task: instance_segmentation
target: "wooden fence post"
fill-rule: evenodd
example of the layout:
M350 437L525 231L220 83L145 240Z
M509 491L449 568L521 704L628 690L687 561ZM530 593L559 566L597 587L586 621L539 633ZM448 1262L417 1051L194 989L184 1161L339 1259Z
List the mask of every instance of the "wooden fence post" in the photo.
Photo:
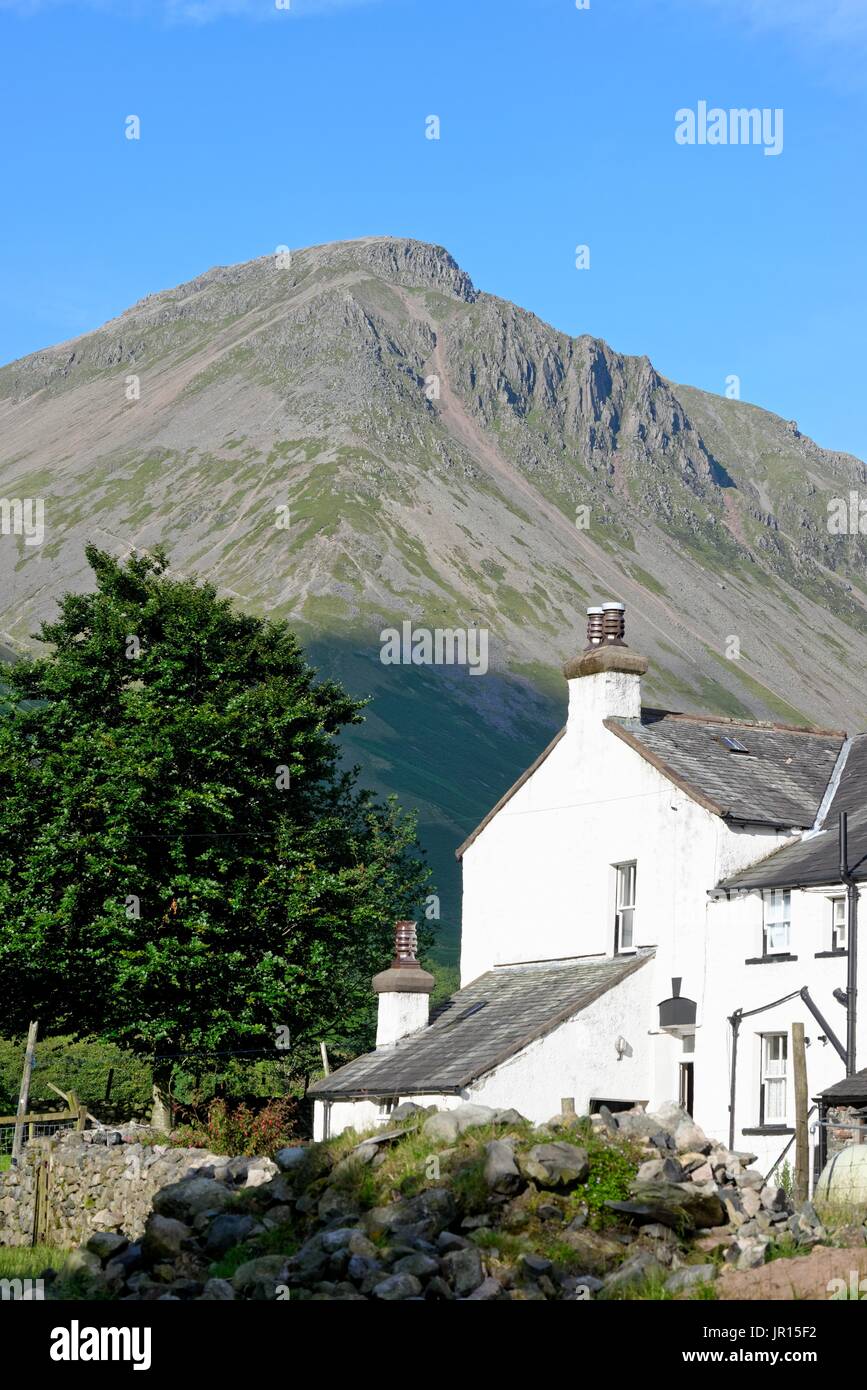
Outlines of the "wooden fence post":
M38 1022L31 1022L29 1026L25 1057L20 1089L12 1151L12 1165L16 1167L20 1157L23 1138L23 1126L28 1107L30 1082L35 1056L35 1050L38 1028Z
M808 1110L808 1092L804 1024L800 1022L793 1022L792 1029L794 1080L795 1090L795 1125L796 1129L794 1191L796 1204L800 1206L807 1200L809 1184L809 1150L807 1114Z

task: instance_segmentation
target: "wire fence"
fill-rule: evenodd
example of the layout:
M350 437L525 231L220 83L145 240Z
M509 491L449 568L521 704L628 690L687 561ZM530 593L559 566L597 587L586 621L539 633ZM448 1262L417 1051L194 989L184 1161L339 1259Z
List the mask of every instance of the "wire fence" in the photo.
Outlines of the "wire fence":
M75 1128L78 1118L73 1114L68 1120L30 1120L22 1126L22 1145L26 1145L29 1141L40 1138L49 1137L58 1132ZM15 1131L15 1124L0 1124L0 1155L11 1155L13 1146Z

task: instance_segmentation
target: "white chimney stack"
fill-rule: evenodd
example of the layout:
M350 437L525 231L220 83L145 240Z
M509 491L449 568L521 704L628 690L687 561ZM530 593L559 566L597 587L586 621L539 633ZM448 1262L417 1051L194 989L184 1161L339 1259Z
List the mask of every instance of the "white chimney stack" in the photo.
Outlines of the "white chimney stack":
M587 646L581 654L564 665L563 670L569 685L568 729L572 732L595 725L608 717L639 718L641 710L641 690L640 677L649 669L646 659L628 648L625 643L625 606L620 602L611 601L588 609Z
M416 924L412 921L398 921L395 925L395 956L390 967L373 978L373 987L379 997L376 1045L377 1050L393 1046L404 1037L425 1027L429 1018L429 997L435 985L434 976L421 968L416 958L417 944Z

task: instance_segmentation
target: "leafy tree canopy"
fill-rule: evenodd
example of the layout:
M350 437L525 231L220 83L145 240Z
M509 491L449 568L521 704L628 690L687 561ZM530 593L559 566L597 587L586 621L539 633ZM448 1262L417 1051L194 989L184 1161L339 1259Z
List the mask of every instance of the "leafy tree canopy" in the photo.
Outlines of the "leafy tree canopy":
M0 714L0 1000L5 1032L21 1029L35 1016L50 1033L96 1034L152 1054L274 1045L278 1034L301 1060L322 1037L344 1052L367 1044L372 1001L370 978L390 957L394 917L413 915L424 893L428 872L418 857L414 824L391 800L383 805L358 786L358 769L342 770L337 737L344 726L360 722L362 705L333 681L318 681L287 625L239 613L207 583L169 578L162 549L119 562L94 547L87 548L96 591L63 596L57 621L41 626L49 655L20 660L3 674L10 695Z

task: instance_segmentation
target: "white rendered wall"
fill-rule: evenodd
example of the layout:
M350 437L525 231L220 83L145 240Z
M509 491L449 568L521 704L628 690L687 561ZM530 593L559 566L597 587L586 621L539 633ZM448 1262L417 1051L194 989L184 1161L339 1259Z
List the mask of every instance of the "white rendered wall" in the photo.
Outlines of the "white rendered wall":
M422 992L385 991L378 994L378 1008L376 1046L377 1050L395 1045L402 1038L425 1027L429 1017L429 994Z
M536 1124L547 1120L560 1111L561 1098L574 1097L578 1113L586 1113L591 1097L641 1101L650 1099L651 1082L650 1051L642 1034L651 1005L653 962L649 961L626 980L567 1022L464 1090L461 1095L408 1095L397 1098L448 1110L466 1100L498 1108L514 1108ZM358 1132L388 1122L377 1101L333 1102L328 1129L332 1137L352 1125ZM324 1102L316 1101L314 1109L314 1139L322 1139L324 1132ZM615 1043L621 1036L631 1049L619 1062Z
M695 1118L709 1134L728 1140L731 1049L731 1028L727 1019L739 1008L749 1012L805 987L845 1048L847 1011L832 997L834 988L846 988L848 957L816 958L831 948L831 912L829 897L843 895L840 887L825 890L793 890L791 904L790 952L797 960L747 966L744 961L762 956L762 898L757 892L710 904L708 916L708 981L701 1028L697 1031L695 1057ZM759 1126L760 1065L760 1034L785 1031L789 1038L787 1125L794 1124L791 1024L802 1021L810 1044L806 1050L809 1104L820 1090L845 1078L845 1066L832 1046L818 1041L824 1030L799 998L742 1020L738 1040L735 1148L757 1152L763 1172L770 1169L790 1135L749 1135L742 1132ZM857 1066L867 1066L867 971L863 949L859 961L859 997L863 1001L858 1029ZM787 1155L793 1167L794 1148Z

